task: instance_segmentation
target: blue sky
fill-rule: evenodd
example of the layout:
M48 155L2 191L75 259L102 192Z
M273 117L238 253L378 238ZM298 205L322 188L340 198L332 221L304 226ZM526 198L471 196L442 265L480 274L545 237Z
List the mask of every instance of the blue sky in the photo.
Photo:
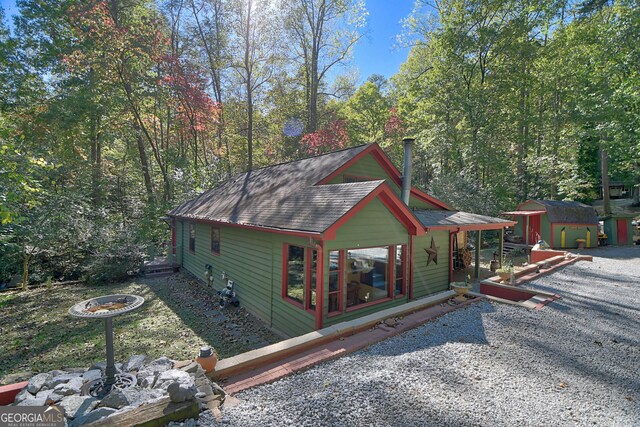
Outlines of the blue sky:
M366 5L369 12L368 21L368 32L364 39L357 45L354 53L353 64L360 69L360 82L364 81L372 74L381 74L388 78L398 72L400 65L406 61L409 49L396 47L396 36L402 32L402 26L400 21L408 16L413 9L414 0L366 0Z
M355 48L352 65L359 69L360 76L359 83L364 82L371 74L381 74L388 78L397 72L401 64L407 59L408 49L396 47L396 36L401 33L402 29L400 21L408 16L413 7L414 0L366 0L366 6L369 12L367 30L367 34ZM7 17L16 12L15 0L0 0Z

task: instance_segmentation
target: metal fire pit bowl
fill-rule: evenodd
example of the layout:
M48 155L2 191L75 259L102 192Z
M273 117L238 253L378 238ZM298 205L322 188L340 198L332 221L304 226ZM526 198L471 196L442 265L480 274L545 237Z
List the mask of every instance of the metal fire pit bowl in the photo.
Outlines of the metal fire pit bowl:
M76 304L70 308L68 312L72 316L82 318L105 319L106 351L107 362L104 375L100 378L87 383L83 386L82 390L83 394L93 396L99 398L103 398L109 394L114 388L122 389L135 386L137 381L135 376L124 373L120 374L116 373L113 343L113 336L112 317L129 312L138 308L144 303L144 298L136 295L118 294L114 294L90 299Z

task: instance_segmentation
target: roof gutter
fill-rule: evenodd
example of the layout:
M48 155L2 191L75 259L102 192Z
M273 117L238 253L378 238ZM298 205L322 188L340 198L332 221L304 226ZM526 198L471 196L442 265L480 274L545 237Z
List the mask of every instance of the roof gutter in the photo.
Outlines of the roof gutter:
M229 222L212 220L208 219L191 217L172 214L168 214L178 220L193 222L205 223L215 225L222 225L232 227L250 229L270 233L303 237L309 237L322 240L325 238L324 233L320 232L316 232L290 229L282 229L257 225L233 223Z

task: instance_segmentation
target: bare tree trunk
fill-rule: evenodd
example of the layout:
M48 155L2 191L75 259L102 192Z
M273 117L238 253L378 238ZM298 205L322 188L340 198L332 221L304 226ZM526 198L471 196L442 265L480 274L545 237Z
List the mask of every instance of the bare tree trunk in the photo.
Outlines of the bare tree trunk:
M154 202L152 179L151 178L148 161L144 145L144 141L140 133L139 127L134 122L134 128L136 131L136 140L139 156L142 171L149 204Z
M602 179L603 207L605 216L611 214L610 197L610 193L608 171L608 154L606 149L602 148L601 151L601 157Z
M32 255L25 252L24 254L23 252L23 265L22 286L22 290L26 290L27 288L28 281L29 275L29 266Z
M633 168L635 173L635 177L634 184L635 184L632 189L632 202L633 206L640 206L640 162L636 159L633 163Z
M245 38L245 49L244 62L245 70L247 98L247 141L248 159L247 170L250 171L253 169L253 96L252 77L252 69L250 61L250 54L252 49L251 34L251 16L252 0L248 0L247 5L247 12Z

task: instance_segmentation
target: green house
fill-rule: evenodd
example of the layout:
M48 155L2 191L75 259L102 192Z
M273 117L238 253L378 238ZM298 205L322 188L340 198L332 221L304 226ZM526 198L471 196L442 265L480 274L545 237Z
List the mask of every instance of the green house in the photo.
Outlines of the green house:
M400 198L402 179L400 173L376 143L357 147L242 173L172 210L173 252L180 266L201 279L212 278L214 288L221 289L232 279L241 304L274 330L286 336L295 336L406 303L411 300L448 290L452 275L451 244L454 235L462 230L501 229L514 222L450 210L444 203L415 188L410 188L408 206Z
M607 235L606 242L607 244L616 245L630 245L634 244L633 239L633 228L632 221L634 217L634 214L615 213L598 218L602 221L604 233Z
M581 240L585 247L596 247L598 243L598 227L599 223L596 212L592 207L575 201L535 200L529 200L517 206L516 211L503 212L503 215L513 216L517 223L514 227L514 235L519 237L522 243L531 246L542 239L553 248L559 249L570 248L578 248Z

